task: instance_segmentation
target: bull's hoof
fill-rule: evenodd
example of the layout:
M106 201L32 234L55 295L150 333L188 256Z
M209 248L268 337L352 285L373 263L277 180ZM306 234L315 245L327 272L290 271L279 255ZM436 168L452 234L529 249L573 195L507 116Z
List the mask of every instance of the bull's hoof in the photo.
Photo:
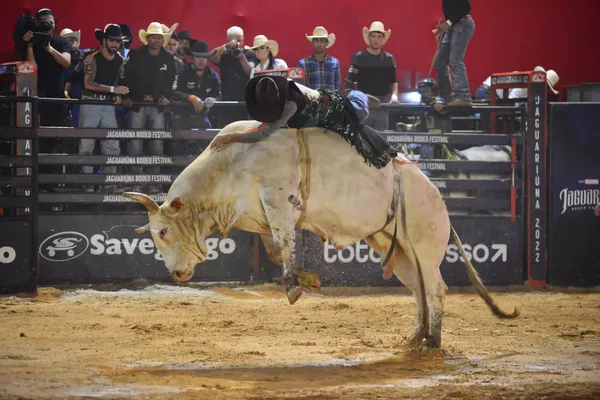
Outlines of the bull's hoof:
M421 346L421 350L425 351L431 349L437 349L441 348L441 337L439 340L433 336L429 336L423 342Z
M287 286L286 291L287 296L290 304L291 305L295 304L302 294L302 288L299 286Z
M320 290L320 280L319 275L315 272L311 271L303 270L298 277L299 282L302 286L312 290Z
M409 346L414 348L418 348L424 345L425 334L426 333L417 331L413 333L413 334L408 340L408 344Z

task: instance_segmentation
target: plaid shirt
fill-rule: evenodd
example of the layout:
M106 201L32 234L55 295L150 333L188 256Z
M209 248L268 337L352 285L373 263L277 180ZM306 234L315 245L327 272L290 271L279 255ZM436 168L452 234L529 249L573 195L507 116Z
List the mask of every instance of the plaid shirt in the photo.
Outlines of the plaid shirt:
M332 90L339 90L341 81L340 66L339 60L337 58L327 55L326 56L323 62L318 62L313 55L312 55L299 61L299 67L305 69L306 73L306 86L312 89L318 89L322 87Z

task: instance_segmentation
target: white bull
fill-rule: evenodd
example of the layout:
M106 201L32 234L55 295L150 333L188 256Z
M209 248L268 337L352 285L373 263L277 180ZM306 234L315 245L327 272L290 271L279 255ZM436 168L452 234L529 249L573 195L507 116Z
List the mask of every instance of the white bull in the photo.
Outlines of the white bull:
M206 238L216 231L225 237L232 228L260 234L270 259L282 266L289 303L294 304L302 293L302 286L319 287L318 278L294 264L294 228L313 232L341 249L363 239L384 259L394 242L394 248L386 268L386 277L391 277L391 271L415 294L418 322L410 341L412 345L440 346L444 297L447 290L439 269L445 254L451 230L448 212L438 190L416 165L407 164L401 155L386 167L379 170L364 163L362 156L336 133L318 128L281 129L264 141L249 144L235 143L219 151L207 149L179 175L170 188L165 203L159 206L146 194L126 193L126 197L139 201L148 208L150 223L137 232L150 231L156 245L163 255L166 266L176 281L187 281L193 276L195 265L207 259ZM458 237L454 236L466 262L469 276L477 291L498 317L513 318L519 314L517 308L511 315L501 311L487 292L461 246ZM241 131L260 125L255 121L239 121L226 126L218 135Z

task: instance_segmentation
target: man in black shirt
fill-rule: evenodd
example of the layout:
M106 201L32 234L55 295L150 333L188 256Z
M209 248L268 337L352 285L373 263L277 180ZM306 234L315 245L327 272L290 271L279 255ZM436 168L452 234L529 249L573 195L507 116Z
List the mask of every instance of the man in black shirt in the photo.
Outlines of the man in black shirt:
M102 44L100 49L87 56L84 62L84 88L82 92L82 99L97 100L117 103L121 103L121 96L129 93L129 88L117 85L124 62L122 56L118 51L124 38L120 26L115 24L107 24L104 30L95 29L95 36ZM79 123L80 128L118 128L114 106L109 105L88 105L81 105ZM120 155L120 145L118 140L101 140L101 154L113 156ZM80 139L79 154L84 155L93 155L96 139ZM103 173L117 173L117 166L103 166ZM82 166L82 173L93 173L92 166ZM106 188L115 193L116 187L112 186ZM93 187L89 187L88 191L93 191Z
M34 33L29 31L24 35L23 40L28 45L26 61L35 61L38 69L38 96L45 97L64 98L64 70L70 66L71 58L71 47L69 41L55 33L55 18L53 13L50 9L44 8L37 11L36 18L40 21L44 21L49 29L44 33ZM51 104L47 103L41 105L40 110L41 125L46 126L60 126L64 125L66 113L65 108L62 104ZM49 35L49 41L33 41L34 35L38 36Z
M389 53L381 50L391 35L391 30L385 30L383 23L376 21L371 24L369 29L363 27L363 39L369 47L356 53L352 59L348 79L349 83L357 90L375 97L381 102L398 103L398 88L396 76L396 63L394 57ZM388 125L388 115L384 110L370 109L369 117L362 123L378 130L386 130Z
M131 108L130 117L130 129L155 129L159 130L165 128L165 121L164 110L168 104L172 93L175 76L175 63L173 55L163 48L163 42L170 36L170 32L165 32L161 24L153 21L149 26L147 31L141 30L139 34L140 39L145 45L130 51L124 67L123 85L128 87L130 92L123 97L123 106ZM130 156L141 156L143 152L143 141L135 139L127 141L127 151ZM154 139L149 142L151 156L163 156L163 141ZM156 106L132 106L133 101L139 102L143 101L156 103ZM147 167L147 171L152 174L158 174L161 168L157 166ZM142 167L138 166L130 167L132 174L142 174ZM149 192L158 194L159 188L154 185L150 185Z
M219 100L221 95L221 83L218 75L214 70L207 66L207 58L215 53L216 51L209 52L208 45L204 42L198 41L193 44L191 51L193 58L193 63L185 65L178 81L177 88L173 93L173 98L182 101L189 101L190 105L185 109L178 110L173 116L172 123L174 128L185 129L208 129L213 128L208 117L208 111L203 101L210 97L214 100ZM197 141L180 142L173 143L174 151L177 155L185 153L187 155L196 155L200 153Z
M442 32L442 41L435 59L434 65L437 72L440 91L440 95L447 101L449 106L472 106L471 93L469 86L467 72L464 59L469 42L474 33L475 23L470 15L471 9L470 0L443 0L442 5L446 20L439 25ZM452 101L452 83L450 79L449 65L452 69L452 78L456 94L456 99Z
M216 53L207 59L219 67L222 83L222 100L229 101L239 101L243 102L245 98L245 90L250 74L251 70L258 62L253 52L244 48L244 34L242 28L235 26L231 26L227 31L227 43L216 48ZM241 107L234 106L221 109L219 115L219 123L222 128L232 122L239 120L247 119L246 110L242 103Z

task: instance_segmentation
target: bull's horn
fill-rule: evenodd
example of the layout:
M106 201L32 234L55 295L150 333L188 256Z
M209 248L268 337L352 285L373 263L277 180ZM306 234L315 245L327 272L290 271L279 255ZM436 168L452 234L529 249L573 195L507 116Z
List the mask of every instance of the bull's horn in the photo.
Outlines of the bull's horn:
M159 207L157 203L149 196L145 194L141 193L131 192L124 192L123 196L136 201L144 205L147 209L150 215L152 215L159 212Z
M135 231L138 234L142 234L148 232L150 230L149 225L150 224L147 224L141 227L136 228Z

